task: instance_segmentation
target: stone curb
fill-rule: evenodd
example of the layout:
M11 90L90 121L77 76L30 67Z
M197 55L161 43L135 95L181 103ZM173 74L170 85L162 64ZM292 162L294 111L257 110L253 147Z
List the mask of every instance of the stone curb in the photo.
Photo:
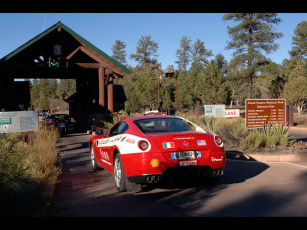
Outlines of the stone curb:
M290 130L298 130L307 131L307 127L295 126L290 126Z
M283 162L302 161L307 161L307 154L285 154L275 155L255 154L247 154L239 152L234 152L226 151L226 159L241 160L251 161L270 162Z

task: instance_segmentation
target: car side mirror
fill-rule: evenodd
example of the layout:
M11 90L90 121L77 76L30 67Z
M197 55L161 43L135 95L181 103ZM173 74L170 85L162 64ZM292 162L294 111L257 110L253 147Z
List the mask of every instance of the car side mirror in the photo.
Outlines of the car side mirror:
M94 133L97 135L98 135L102 136L106 134L103 130L99 130Z

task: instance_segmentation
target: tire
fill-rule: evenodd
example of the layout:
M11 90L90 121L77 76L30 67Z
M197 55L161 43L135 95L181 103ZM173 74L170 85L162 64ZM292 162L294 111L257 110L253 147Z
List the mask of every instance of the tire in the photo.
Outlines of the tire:
M114 160L114 172L115 184L118 191L123 192L129 191L134 192L139 192L143 189L142 188L141 184L137 184L129 182L129 181L125 175L121 158L119 153L117 153Z
M91 145L91 150L90 155L92 168L95 170L102 169L97 163L96 159L93 145Z
M122 161L119 154L116 154L114 161L114 175L115 183L117 190L121 192L125 192L127 191L126 182L126 177L123 168Z

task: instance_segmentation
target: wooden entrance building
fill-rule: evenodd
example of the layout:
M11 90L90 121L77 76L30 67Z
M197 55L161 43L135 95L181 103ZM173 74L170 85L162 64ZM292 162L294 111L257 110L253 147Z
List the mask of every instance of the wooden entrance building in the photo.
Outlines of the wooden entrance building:
M107 110L112 113L116 111L119 107L113 103L117 93L113 84L113 79L124 76L131 73L131 71L116 61L62 23L58 22L46 30L12 52L0 60L0 109L4 108L8 111L18 110L18 105L15 99L16 90L14 86L14 79L38 78L55 79L76 79L77 89L77 93L70 102L70 113L77 118L82 115L95 114L102 114ZM116 100L115 103L121 103Z

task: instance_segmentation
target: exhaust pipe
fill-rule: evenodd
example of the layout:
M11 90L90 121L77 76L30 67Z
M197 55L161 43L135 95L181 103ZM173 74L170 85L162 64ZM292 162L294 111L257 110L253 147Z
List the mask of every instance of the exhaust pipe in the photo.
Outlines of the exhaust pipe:
M146 182L149 183L155 183L159 181L160 180L160 176L147 176L145 179Z
M218 176L223 175L223 170L214 170L213 173L214 176Z

